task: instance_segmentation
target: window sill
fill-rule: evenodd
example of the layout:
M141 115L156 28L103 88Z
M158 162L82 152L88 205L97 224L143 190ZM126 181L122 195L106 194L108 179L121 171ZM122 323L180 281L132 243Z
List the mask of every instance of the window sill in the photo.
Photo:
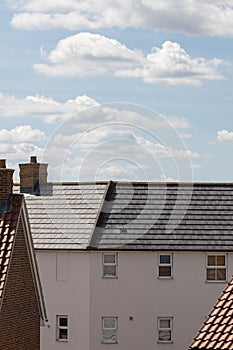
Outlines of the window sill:
M173 341L157 341L158 344L173 344Z
M173 276L158 276L157 278L160 280L170 280L174 279Z
M102 279L116 279L119 277L117 276L102 276Z
M227 282L227 280L207 280L204 282L208 284L209 283L213 284L211 283L217 283L217 284L221 283L226 284Z
M113 342L101 341L101 344L108 344L106 345L113 344L118 344L117 340L116 342Z

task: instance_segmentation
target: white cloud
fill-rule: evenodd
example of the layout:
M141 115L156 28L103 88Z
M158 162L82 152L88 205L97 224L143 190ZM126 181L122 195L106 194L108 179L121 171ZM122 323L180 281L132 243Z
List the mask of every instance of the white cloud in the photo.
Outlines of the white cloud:
M84 33L80 33L73 36L68 37L59 41L55 49L48 54L49 64L34 64L34 69L39 72L47 75L58 76L80 76L78 77L97 75L101 75L110 73L113 74L119 70L139 67L143 60L143 55L138 51L129 49L116 40L105 37L98 34Z
M151 53L147 56L142 69L130 70L127 72L119 72L118 75L123 76L142 77L145 83L162 83L172 85L200 85L205 80L214 80L223 79L223 76L216 71L217 67L225 62L219 59L215 59L207 60L203 58L191 58L182 47L176 42L167 41L163 43L162 48L154 48Z
M35 155L41 158L43 154L43 144L46 139L46 136L44 132L38 129L34 129L28 125L20 125L10 130L6 129L0 129L0 149L1 157L7 160L7 167L15 169L15 180L17 180L18 170L18 164L24 162L29 159L29 155Z
M106 164L102 164L98 170L96 174L96 180L110 179L114 181L114 180L119 181L128 181L130 178L132 182L137 180L140 175L143 176L140 172L140 166L137 164L133 164L122 159L118 160L119 159L116 159ZM148 179L146 178L143 180L145 181Z
M10 144L39 143L45 140L46 137L44 132L38 129L34 129L29 125L20 125L10 130L4 129L0 129L0 139L2 144L8 143Z
M232 141L233 141L233 132L231 131L229 131L224 129L217 132L217 139L219 142Z
M172 147L168 144L169 145L163 145L165 144L151 142L151 141L140 136L136 136L136 140L138 144L142 147L146 149L157 158L171 158L175 159L198 158L199 154L195 152L193 152L187 149L183 149L179 150Z
M200 57L194 58L188 55L184 49L176 42L167 41L163 43L162 48L153 48L152 52L145 57L140 51L129 49L116 40L105 37L97 34L85 33L81 33L68 37L58 42L56 48L47 55L48 63L44 63L34 64L34 69L38 72L49 76L81 77L95 75L104 75L108 74L120 77L127 77L142 78L145 83L160 83L174 85L199 85L206 80L214 80L223 79L223 77L217 70L218 66L223 65L224 61L216 58L208 60Z
M73 114L80 112L96 105L98 105L97 101L85 95L76 97L75 99L70 99L63 103L57 101L47 97L43 96L28 96L24 98L20 99L13 95L8 95L0 92L0 116L3 117L36 117L43 118L45 122L49 123L53 123L61 121L69 117Z
M85 95L76 97L75 99L69 99L63 103L44 96L30 96L20 99L13 95L8 95L0 92L0 117L26 117L43 118L44 122L49 123L57 123L71 119L71 123L77 123L80 130L85 130L90 128L97 123L112 123L122 122L140 126L141 125L145 125L153 130L155 128L167 128L172 127L175 129L186 129L190 127L187 118L181 117L167 116L151 111L152 118L146 118L143 112L139 111L131 111L126 103L123 110L118 108L118 104L103 104L102 106L95 100ZM81 113L85 111L85 114Z
M197 154L186 148L178 130L189 128L189 124L186 118L167 117L139 106L124 104L111 104L101 105L85 95L62 103L46 97L32 96L21 99L14 96L4 95L3 92L0 96L0 117L18 117L26 116L42 117L47 120L49 115L52 120L63 121L49 137L44 131L29 125L20 125L11 129L0 129L0 150L13 167L17 169L17 163L27 161L30 155L37 155L39 160L50 164L50 178L56 181L60 180L59 176L64 172L61 180L76 180L72 176L80 172L82 181L93 180L102 176L121 179L126 178L130 180L151 179L163 173L163 162L174 164L179 168L179 162L190 164L190 158L197 158ZM114 160L120 158L125 161L116 164ZM83 107L91 105L96 102L95 108L85 108ZM72 117L67 113L76 111L80 109L82 113L71 113Z
M15 12L11 21L12 26L18 29L48 29L60 27L71 30L86 30L91 29L116 27L123 28L139 28L152 29L162 31L183 33L189 35L233 36L233 4L231 0L220 1L216 0L175 0L129 0L125 1L119 0L110 1L96 0L31 0L24 0L20 1L12 0L6 0Z

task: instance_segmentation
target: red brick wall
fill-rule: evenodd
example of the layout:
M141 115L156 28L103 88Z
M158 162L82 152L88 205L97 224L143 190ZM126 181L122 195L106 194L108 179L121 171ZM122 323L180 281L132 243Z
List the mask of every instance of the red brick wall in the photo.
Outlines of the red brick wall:
M23 188L32 188L40 181L41 185L47 183L47 170L48 164L30 163L27 164L19 164L20 170L20 186Z
M5 291L2 308L0 312L0 350L40 350L40 318L36 296L32 277L30 264L24 236L22 222L20 222L15 244Z
M0 169L0 195L1 201L7 201L9 194L9 192L12 193L13 180L13 176L14 170L10 169L9 169L4 168Z

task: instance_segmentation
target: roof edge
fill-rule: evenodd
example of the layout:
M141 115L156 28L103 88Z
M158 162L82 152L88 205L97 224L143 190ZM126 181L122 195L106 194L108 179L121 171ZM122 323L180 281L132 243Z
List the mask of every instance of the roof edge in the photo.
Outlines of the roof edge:
M23 223L25 227L26 239L27 244L28 248L29 258L31 263L33 275L34 282L37 294L39 307L40 312L42 321L45 323L48 321L46 310L45 302L44 298L43 291L40 279L38 266L35 254L34 246L33 244L28 214L25 200L23 195L22 194L23 198L21 212L21 213L23 217Z

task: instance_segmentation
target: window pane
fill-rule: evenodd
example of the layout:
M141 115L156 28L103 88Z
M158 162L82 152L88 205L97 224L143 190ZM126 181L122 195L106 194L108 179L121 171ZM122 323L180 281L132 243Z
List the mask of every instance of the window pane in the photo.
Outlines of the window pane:
M115 254L104 254L104 263L110 264L109 263L115 264L116 261L115 256L116 258Z
M217 266L225 266L225 256L217 256Z
M221 280L225 281L226 279L226 269L217 269L217 280Z
M108 266L103 266L103 276L108 277L116 276L116 267L115 265L111 266L112 265Z
M171 262L171 256L169 255L160 255L160 264L170 264Z
M103 330L103 340L107 342L114 343L116 342L116 330Z
M67 339L68 337L68 330L66 329L59 329L59 339Z
M170 277L171 275L171 267L169 266L160 266L159 269L159 276L161 276Z
M215 262L215 256L208 256L208 266L215 266L216 265Z
M160 328L170 328L170 319L160 319Z
M116 328L116 319L114 318L104 318L103 321L103 326L105 329L108 328Z
M208 267L207 272L207 280L215 280L215 269L209 269Z
M67 318L63 317L60 317L59 320L59 326L66 327L68 326L68 322Z
M171 341L171 331L167 330L165 331L159 331L159 340L162 341Z

